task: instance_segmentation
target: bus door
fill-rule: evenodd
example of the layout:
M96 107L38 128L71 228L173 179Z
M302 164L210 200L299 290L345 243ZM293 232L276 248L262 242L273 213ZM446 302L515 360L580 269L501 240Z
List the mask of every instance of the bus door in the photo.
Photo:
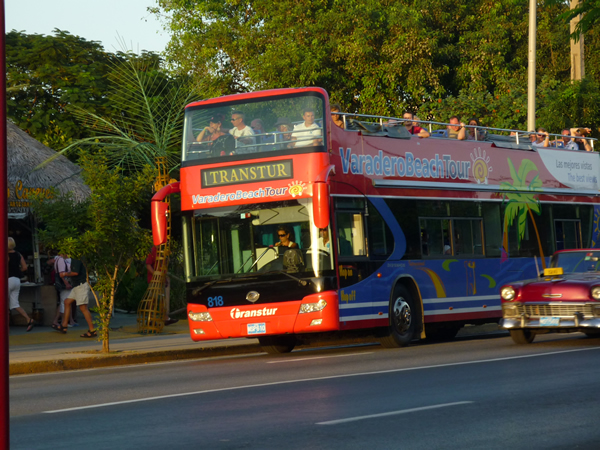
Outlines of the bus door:
M374 290L373 277L385 260L385 256L378 258L373 254L384 251L378 247L393 248L393 240L388 229L375 208L371 205L366 205L365 200L351 199L346 198L336 200L335 226L338 261L340 318L341 328L355 328L359 326L369 326L365 321L379 321L369 323L374 326L380 325L381 320L387 321L388 314L389 286L385 293Z

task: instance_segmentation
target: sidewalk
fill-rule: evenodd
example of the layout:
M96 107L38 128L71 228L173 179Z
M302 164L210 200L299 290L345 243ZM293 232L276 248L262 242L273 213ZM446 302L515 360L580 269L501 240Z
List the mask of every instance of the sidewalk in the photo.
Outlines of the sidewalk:
M248 353L256 353L261 351L257 339L234 339L214 341L195 342L190 339L187 321L181 320L177 323L164 328L163 333L156 335L142 335L137 332L137 314L116 313L111 321L110 344L110 354L101 354L102 344L96 338L86 339L79 336L87 331L87 326L70 327L67 334L62 334L48 327L36 327L28 334L25 327L11 326L9 330L9 375L16 375L120 365L134 364ZM86 323L81 317L80 322Z
M48 327L37 326L28 334L24 326L10 326L9 331L9 375L17 375L124 365L244 354L261 352L257 339L248 339L244 338L197 342L191 341L187 321L183 320L164 328L163 333L156 335L140 335L137 330L137 315L116 312L111 321L110 344L110 354L101 353L102 345L96 338L86 339L79 336L87 331L86 326L70 327L66 336ZM458 337L465 337L487 334L492 335L507 334L499 329L495 323L477 326L467 326L459 331ZM359 339L337 340L337 345L366 341ZM79 322L86 324L81 317Z

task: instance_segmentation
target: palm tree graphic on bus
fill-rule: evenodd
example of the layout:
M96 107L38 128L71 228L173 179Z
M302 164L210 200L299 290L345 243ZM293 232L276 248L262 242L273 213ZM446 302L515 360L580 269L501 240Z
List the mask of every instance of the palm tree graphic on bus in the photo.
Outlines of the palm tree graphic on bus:
M506 204L504 220L503 241L503 251L508 255L508 229L513 223L515 218L517 218L518 229L517 238L517 248L520 248L521 240L524 238L527 225L527 216L529 215L535 230L542 262L542 267L546 267L541 241L533 212L541 216L541 206L535 192L541 192L542 182L537 173L529 183L527 183L528 174L533 171L539 171L531 160L523 159L517 172L510 158L507 158L510 172L513 182L512 184L508 182L500 182L500 189L510 192L504 193L504 201Z

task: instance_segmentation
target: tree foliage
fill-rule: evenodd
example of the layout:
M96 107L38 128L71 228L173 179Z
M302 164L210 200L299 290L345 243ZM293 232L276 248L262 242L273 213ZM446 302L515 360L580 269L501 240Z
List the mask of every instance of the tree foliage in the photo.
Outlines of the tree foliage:
M562 19L567 23L578 16L582 15L581 19L578 23L571 37L577 41L582 33L585 33L593 29L600 21L600 0L579 0L578 5L574 8L563 13L560 17ZM550 0L550 3L565 3L565 0Z
M98 304L99 328L99 337L103 343L103 351L109 352L109 324L120 279L132 263L144 259L151 244L150 232L139 226L139 212L147 207L147 203L140 201L149 190L154 177L154 172L149 166L129 176L124 176L119 169L110 169L104 156L86 154L81 157L82 175L85 182L91 189L91 196L87 201L80 204L75 203L70 196L61 196L49 201L39 197L33 200L33 210L41 225L39 232L40 241L46 246L71 255L75 258L83 260L89 273L97 276L97 282L91 287Z
M159 7L153 10L158 14L164 13L173 37L167 49L167 58L175 67L192 76L205 97L262 89L314 85L323 86L346 111L360 111L375 114L397 115L407 108L415 110L423 104L447 98L452 102L461 97L476 97L481 99L480 109L486 114L495 110L506 117L490 118L489 122L524 126L526 109L522 105L522 90L527 78L528 48L528 0L442 0L435 2L420 0L246 0L227 0L220 2L209 0L159 0ZM570 80L569 28L560 17L568 10L568 3L547 1L537 4L537 66L538 82L541 86L545 79L560 82L558 89L566 91ZM591 28L586 36L586 73L592 82L600 81L599 60L595 57L600 49L598 35ZM593 122L588 116L580 124Z
M108 83L106 77L111 69L111 63L121 57L104 51L100 43L86 40L63 31L56 29L53 36L29 35L22 32L12 31L6 34L7 104L8 117L22 129L41 142L53 145L60 141L66 142L83 136L81 128L74 119L66 113L68 107L73 106L105 112L110 107L105 96Z

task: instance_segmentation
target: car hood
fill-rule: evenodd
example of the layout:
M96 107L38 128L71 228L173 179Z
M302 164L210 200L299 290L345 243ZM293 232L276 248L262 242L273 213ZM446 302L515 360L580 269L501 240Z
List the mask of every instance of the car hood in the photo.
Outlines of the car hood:
M592 272L588 273L573 273L550 277L544 277L522 281L512 285L519 290L517 301L561 301L572 302L591 301L590 290L592 286L600 285L600 273Z

